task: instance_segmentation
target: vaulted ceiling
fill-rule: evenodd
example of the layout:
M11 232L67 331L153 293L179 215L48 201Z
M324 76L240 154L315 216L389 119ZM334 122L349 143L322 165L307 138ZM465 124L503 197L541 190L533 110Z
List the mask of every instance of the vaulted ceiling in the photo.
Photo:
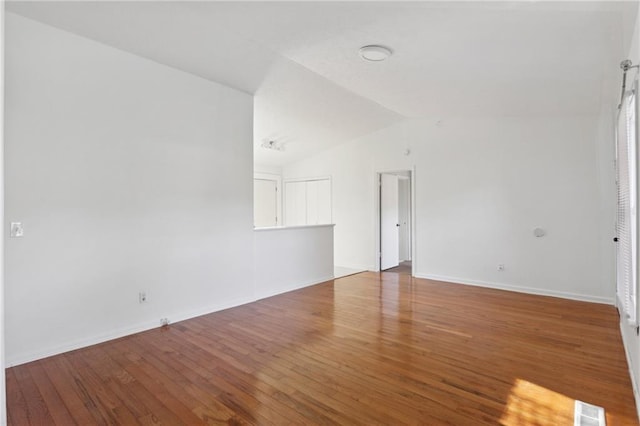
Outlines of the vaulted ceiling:
M12 2L7 2L7 10L255 95L255 162L267 165L281 165L380 129L410 117L488 116L595 115L619 82L617 72L639 3L634 2L227 2L150 1L138 2ZM394 54L385 62L365 62L358 56L359 47L369 44L381 44L391 48ZM259 148L264 140L274 140L285 146L284 152Z

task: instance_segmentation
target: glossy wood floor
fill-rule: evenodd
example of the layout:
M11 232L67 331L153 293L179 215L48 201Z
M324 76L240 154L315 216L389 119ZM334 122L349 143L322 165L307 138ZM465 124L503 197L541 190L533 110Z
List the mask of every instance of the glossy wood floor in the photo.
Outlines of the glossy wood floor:
M631 386L618 328L617 314L614 307L422 280L394 273L363 273L195 319L16 367L7 370L9 423L16 425L162 424L166 425L231 424L274 424L278 425L335 424L572 425L574 398L606 407L608 425L637 424Z

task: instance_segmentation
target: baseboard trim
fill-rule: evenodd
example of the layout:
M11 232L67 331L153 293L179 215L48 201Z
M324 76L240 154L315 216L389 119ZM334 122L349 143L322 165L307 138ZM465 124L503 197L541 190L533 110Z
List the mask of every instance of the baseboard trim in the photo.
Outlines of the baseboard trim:
M158 319L141 322L135 325L121 328L108 332L103 333L83 339L76 340L42 350L19 354L6 358L6 368L16 366L48 357L83 348L108 341L160 327ZM167 315L171 323L175 323L208 314L242 305L254 302L258 300L296 290L313 285L333 280L333 274L310 280L288 287L266 292L255 292L254 297L234 299L221 304L209 305L196 310L182 313Z
M471 280L462 278L436 275L432 274L423 274L417 273L413 276L419 278L445 282L449 283L468 285L517 292L521 293L538 295L555 297L573 300L610 305L615 305L615 301L613 297L611 298L557 291L529 287L519 286L475 280Z
M633 372L631 358L629 351L629 348L632 344L625 339L626 334L623 328L626 324L622 319L619 324L621 336L622 340L628 368L629 374L631 381L634 398L638 420L640 420L640 390L638 389L638 385Z
M12 367L48 357L90 346L159 327L159 322L155 319L150 321L145 321L132 326L121 328L84 339L80 339L42 350L17 355L6 358L6 368ZM489 288L570 299L575 300L614 305L614 299L562 292L558 292L535 288L515 286L429 274L415 274L416 278L440 281L457 284L470 285ZM178 322L227 309L270 297L333 280L333 275L326 276L311 280L289 287L262 293L256 292L254 298L239 298L221 304L211 305L192 311L179 314L168 315L172 323ZM634 380L634 395L636 399L636 407L640 406L638 399L637 387Z
M104 333L88 338L76 340L42 350L25 353L6 358L6 368L12 367L41 359L90 346L112 340L160 327L159 321L155 319L150 321L145 321L132 326L120 328L113 331ZM167 315L171 322L174 323L234 307L253 302L255 299L235 299L222 304L211 305L195 310L179 314Z
M366 266L358 265L337 265L335 266L346 268L357 270L366 271L374 271L375 273L375 266L370 265Z

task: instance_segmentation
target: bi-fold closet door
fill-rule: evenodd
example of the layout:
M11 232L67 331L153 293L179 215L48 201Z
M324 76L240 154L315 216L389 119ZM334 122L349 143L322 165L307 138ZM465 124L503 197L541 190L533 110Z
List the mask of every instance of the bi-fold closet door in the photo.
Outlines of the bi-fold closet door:
M331 182L329 178L317 179L290 181L285 182L284 186L285 208L284 214L285 226L292 226L326 224L332 223L331 206Z

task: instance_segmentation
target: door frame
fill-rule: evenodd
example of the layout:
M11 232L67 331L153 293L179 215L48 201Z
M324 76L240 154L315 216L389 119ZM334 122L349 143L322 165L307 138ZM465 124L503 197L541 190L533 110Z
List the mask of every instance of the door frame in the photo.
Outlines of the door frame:
M410 244L412 264L411 277L415 276L417 268L416 231L416 215L415 196L416 192L415 185L415 165L409 168L399 169L384 169L376 171L373 176L374 200L374 254L375 264L374 271L380 272L380 252L381 246L380 241L381 235L380 228L381 224L380 205L380 175L387 174L409 173L410 199L411 244Z
M254 172L253 180L267 180L276 182L276 190L277 194L276 199L276 215L277 217L276 226L282 226L284 222L282 214L283 213L282 204L283 200L282 193L282 178L280 175L274 174ZM255 211L255 205L254 208Z
M401 231L399 237L399 259L402 263L402 254L403 250L408 250L408 259L404 259L407 260L412 261L411 254L412 254L411 245L411 231L412 227L411 216L411 189L410 180L408 176L400 175L398 176L399 206L399 222L401 226L400 230L402 230L402 217L400 217L400 214L403 209L400 201L400 189L405 185L407 185L406 204L403 208L406 209L407 220L409 228L409 233L405 236L408 240L409 244L403 248L402 239L403 241L403 232Z
M379 188L380 200L380 257L380 270L386 270L400 266L400 180L398 174L388 173L382 173L380 177L381 184Z

